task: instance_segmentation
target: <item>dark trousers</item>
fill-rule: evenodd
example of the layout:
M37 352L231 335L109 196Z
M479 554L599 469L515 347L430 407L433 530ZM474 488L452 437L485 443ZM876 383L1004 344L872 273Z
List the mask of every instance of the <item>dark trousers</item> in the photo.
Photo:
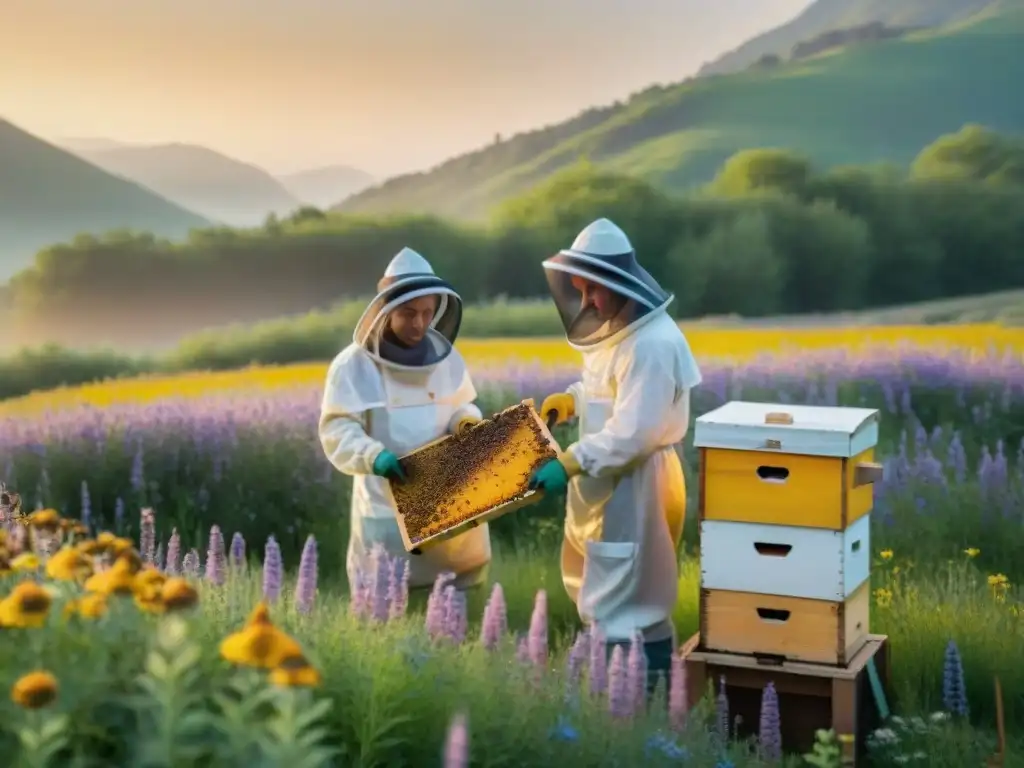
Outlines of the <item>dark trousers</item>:
M649 697L653 696L659 679L664 679L664 685L666 693L669 685L672 660L674 649L674 639L670 637L662 640L646 642L643 647L647 663L647 688ZM624 653L628 654L631 645L629 641L607 642L607 655L609 660L616 645L622 647Z

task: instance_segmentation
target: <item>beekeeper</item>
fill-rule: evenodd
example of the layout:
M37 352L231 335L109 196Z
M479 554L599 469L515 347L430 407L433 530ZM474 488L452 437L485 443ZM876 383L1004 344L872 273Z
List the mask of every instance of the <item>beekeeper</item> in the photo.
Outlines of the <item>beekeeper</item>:
M611 648L629 642L638 631L643 635L651 685L669 672L675 637L671 616L677 600L678 569L677 548L682 535L687 500L680 447L688 428L691 390L702 381L687 340L666 309L673 299L639 264L626 233L608 219L598 219L583 230L571 246L543 262L551 294L562 319L569 345L583 355L582 380L542 401L541 416L554 415L558 424L577 417L580 437L562 455L539 468L531 479L532 486L554 493L568 492L561 560L562 580L584 623L597 626Z
M328 370L319 423L319 439L330 462L341 472L353 477L349 546L346 565L350 587L355 588L360 574L369 575L371 548L380 543L389 554L405 559L411 588L430 586L441 571L454 572L458 589L483 582L492 555L487 524L410 557L403 546L389 481L406 479L398 458L448 433L457 434L481 421L481 412L474 403L477 394L461 354L453 347L462 319L462 300L452 286L437 276L425 258L406 247L392 259L378 285L378 293L359 319L351 343L335 358Z

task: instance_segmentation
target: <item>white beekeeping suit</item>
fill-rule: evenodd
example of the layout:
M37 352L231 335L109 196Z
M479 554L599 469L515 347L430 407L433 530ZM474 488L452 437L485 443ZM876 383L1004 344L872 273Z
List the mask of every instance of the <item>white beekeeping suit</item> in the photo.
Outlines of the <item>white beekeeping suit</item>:
M701 375L685 336L666 310L673 298L639 265L628 237L614 223L601 218L582 231L571 247L543 262L551 293L560 313L570 345L583 354L582 380L544 402L542 412L555 411L561 420L579 417L579 440L569 447L561 463L569 480L561 566L563 581L584 622L597 625L609 642L628 640L640 631L648 643L673 638L671 615L677 599L678 567L676 550L682 534L686 506L685 483L680 457L681 443L688 429L690 390L701 382Z
M370 573L370 550L380 543L390 555L405 559L412 587L429 586L442 571L455 572L460 589L483 581L492 554L488 526L484 524L415 556L406 555L397 522L395 501L387 478L373 474L375 463L385 450L399 457L482 419L474 400L477 394L460 353L453 346L461 324L462 302L455 289L435 275L431 266L421 255L406 247L391 261L378 287L378 295L367 307L355 329L353 340L333 361L327 375L319 425L320 440L327 457L338 470L353 477L350 538L346 566L351 588ZM436 310L422 340L413 346L401 346L389 334L389 317L424 296L437 297Z

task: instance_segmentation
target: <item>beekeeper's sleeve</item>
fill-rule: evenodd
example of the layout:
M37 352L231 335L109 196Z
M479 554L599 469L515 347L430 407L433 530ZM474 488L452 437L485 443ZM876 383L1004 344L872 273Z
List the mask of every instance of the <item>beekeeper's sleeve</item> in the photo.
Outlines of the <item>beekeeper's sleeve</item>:
M371 474L375 459L384 449L384 445L367 434L369 410L385 406L386 400L380 373L372 359L359 347L350 346L335 358L328 370L321 407L318 431L321 444L325 454L335 468L346 475Z

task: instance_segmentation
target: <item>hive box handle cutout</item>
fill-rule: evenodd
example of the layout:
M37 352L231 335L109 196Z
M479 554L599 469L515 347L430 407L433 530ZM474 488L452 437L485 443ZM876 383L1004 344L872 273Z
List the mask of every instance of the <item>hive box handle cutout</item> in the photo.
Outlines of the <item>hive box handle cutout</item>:
M792 545L760 542L755 542L754 547L758 554L766 556L779 557L784 557L788 555L792 549Z
M860 487L866 485L870 485L883 480L884 474L883 465L875 462L860 462L855 466L854 473L854 487Z
M764 608L757 608L756 610L760 619L768 623L785 623L789 619L791 612L788 610Z
M791 425L795 422L791 414L783 412L771 412L766 414L765 419L765 424L787 425Z
M783 483L787 480L790 473L788 469L784 467L763 466L759 466L756 471L759 478L763 481L773 483Z

